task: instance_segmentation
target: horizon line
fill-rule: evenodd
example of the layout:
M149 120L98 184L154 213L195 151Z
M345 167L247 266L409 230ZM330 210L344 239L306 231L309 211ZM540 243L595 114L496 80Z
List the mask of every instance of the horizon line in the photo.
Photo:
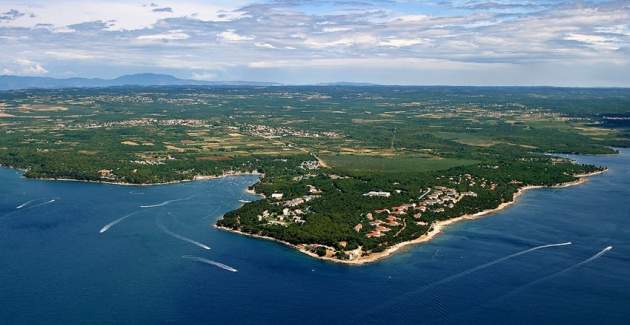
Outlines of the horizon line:
M290 83L275 81L239 80L231 80L227 79L219 80L211 80L184 78L165 73L147 72L141 72L139 73L131 73L109 78L101 77L78 76L68 77L45 76L29 75L0 74L0 78L7 77L52 79L59 80L79 79L98 80L110 81L127 76L150 75L169 77L182 81L217 83L225 83L225 85L218 84L216 85L186 84L160 85L137 85L133 84L125 85L99 86L94 86L46 87L37 87L13 89L0 89L2 91L36 89L58 89L97 88L134 87L179 87L188 86L205 87L212 86L235 87L286 87L305 86L336 87L334 86L361 87L379 86L386 87L447 87L494 88L564 88L587 89L630 89L630 85L617 86L611 85L600 85L596 86L584 85L562 85L540 84L480 84L476 85L462 84L417 84L395 83L382 83L370 81L329 81L305 83ZM251 83L267 84L269 85L231 85L226 83Z

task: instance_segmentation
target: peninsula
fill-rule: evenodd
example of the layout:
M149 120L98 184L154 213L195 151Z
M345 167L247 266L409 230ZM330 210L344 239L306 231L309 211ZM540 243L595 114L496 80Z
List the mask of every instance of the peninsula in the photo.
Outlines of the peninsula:
M630 133L623 123L630 114L630 93L621 89L416 87L352 86L251 86L195 86L130 87L0 91L0 164L22 169L26 177L144 185L169 183L248 173L258 174L261 180L251 188L261 199L246 203L221 217L214 226L227 231L281 242L313 257L350 264L360 264L378 260L407 245L430 240L454 222L477 218L509 206L526 189L583 183L584 177L604 171L606 167L578 164L557 153L615 154L613 147L630 147Z

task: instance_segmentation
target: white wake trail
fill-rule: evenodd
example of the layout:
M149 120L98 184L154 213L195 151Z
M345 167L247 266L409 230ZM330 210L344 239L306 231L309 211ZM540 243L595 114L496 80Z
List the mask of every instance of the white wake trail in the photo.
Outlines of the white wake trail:
M20 205L16 207L16 209L12 211L0 216L0 217L4 218L5 217L9 217L20 213L24 211L30 210L44 205L50 204L56 201L56 199L52 199L48 201L41 203L33 205L29 205L30 202L38 201L42 199L35 199Z
M38 199L32 199L34 200L30 200L17 206L16 209L20 209L24 207L37 200Z
M507 294L497 298L496 300L504 299L512 296L540 283L556 277L568 272L583 265L591 262L597 259L605 254L609 251L613 249L613 246L608 246L603 249L591 257L580 262L572 265L564 269L559 271L543 277L536 280L528 283L512 291Z
M117 219L111 222L100 229L99 233L103 233L109 230L110 228L126 219L140 212L141 211L138 211L131 213Z
M210 247L204 244L194 240L181 235L175 233L166 228L163 224L156 219L156 223L159 228L164 232L170 236L183 241L190 243L206 250L210 250Z
M200 257L188 255L185 255L181 258L187 259L198 262L215 266L231 272L238 272L238 270L234 268L224 264L215 261Z
M434 282L426 286L416 293L422 292L437 286L451 281L472 273L486 268L502 262L509 259L516 257L538 250L553 247L564 246L571 245L571 242L563 242L565 243L550 244L538 246L525 250L506 256L484 264L480 265L464 271L450 276L436 282Z
M28 207L28 209L30 209L45 205L53 203L57 200L53 199L51 199L51 200L38 204Z
M527 289L540 283L563 274L583 265L593 261L603 255L614 248L612 246L608 246L602 250L589 258L578 263L572 265L564 269L533 281L519 287L503 295L497 297L466 311L465 312L471 314L481 309L506 299L519 293ZM459 313L451 314L446 316L441 319L443 321L452 317L458 316L464 313L463 311Z
M160 207L165 206L171 203L188 200L192 198L194 196L190 196L185 198L180 199L168 200L160 203L149 205L141 205L140 208L149 208Z
M541 245L508 255L506 256L492 261L461 272L447 277L441 280L431 283L416 290L411 291L376 308L365 314L372 314L389 306L393 305L398 301L406 297L424 292L443 284L452 281L477 271L481 270L510 259L539 250L547 248L571 245L573 242L565 242L561 243Z

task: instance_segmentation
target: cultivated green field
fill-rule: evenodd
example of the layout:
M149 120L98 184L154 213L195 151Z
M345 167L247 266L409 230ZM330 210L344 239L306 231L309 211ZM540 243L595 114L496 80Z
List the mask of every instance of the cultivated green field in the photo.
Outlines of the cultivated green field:
M429 158L421 156L398 155L389 157L360 155L341 154L337 155L320 156L327 164L345 174L350 174L356 176L379 174L388 174L423 173L433 171L443 170L455 167L475 164L479 161L472 160L449 158Z

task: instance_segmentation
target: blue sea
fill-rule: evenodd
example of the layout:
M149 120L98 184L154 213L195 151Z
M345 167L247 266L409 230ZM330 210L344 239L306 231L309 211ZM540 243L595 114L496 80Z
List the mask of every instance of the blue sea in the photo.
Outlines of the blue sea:
M124 186L74 182L29 180L13 169L0 169L0 324L421 324L630 324L630 150L623 150L619 156L573 156L576 160L610 167L607 173L592 177L586 184L562 189L529 190L512 207L482 219L451 225L444 233L429 243L410 247L380 262L363 266L347 266L316 260L274 242L248 238L214 229L212 225L223 214L240 206L239 200L257 199L244 190L258 180L254 175L160 186Z

